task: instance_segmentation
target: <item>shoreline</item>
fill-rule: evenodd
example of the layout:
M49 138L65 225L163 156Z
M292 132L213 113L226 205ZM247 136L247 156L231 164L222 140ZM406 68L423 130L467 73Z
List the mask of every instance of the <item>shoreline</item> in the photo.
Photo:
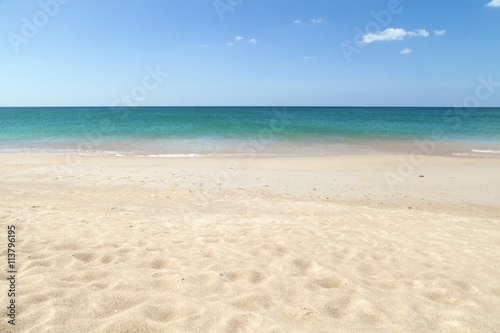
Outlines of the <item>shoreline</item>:
M285 158L329 157L348 156L419 155L447 157L500 158L500 142L475 142L419 140L399 140L391 141L383 140L359 143L353 142L336 142L330 144L323 142L260 142L256 140L241 140L214 142L207 143L202 140L187 143L183 141L168 144L158 139L156 143L138 140L124 141L117 141L110 144L93 144L84 140L73 144L75 147L60 147L0 149L0 155L39 155L60 156L123 157L168 158L270 158L276 157ZM83 147L90 147L93 149L76 149L77 145ZM179 148L167 149L168 145ZM122 149L123 144L130 147L126 149Z

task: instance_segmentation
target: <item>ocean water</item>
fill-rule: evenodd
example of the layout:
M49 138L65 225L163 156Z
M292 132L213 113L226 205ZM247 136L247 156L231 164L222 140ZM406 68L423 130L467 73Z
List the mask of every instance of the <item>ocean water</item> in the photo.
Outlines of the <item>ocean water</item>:
M0 108L0 154L63 154L133 156L235 156L251 157L280 156L316 156L354 154L418 153L442 155L500 157L500 108L457 109L447 108L397 108L365 107L361 108L319 107L151 107L129 108L94 107L88 108L49 107L45 108Z

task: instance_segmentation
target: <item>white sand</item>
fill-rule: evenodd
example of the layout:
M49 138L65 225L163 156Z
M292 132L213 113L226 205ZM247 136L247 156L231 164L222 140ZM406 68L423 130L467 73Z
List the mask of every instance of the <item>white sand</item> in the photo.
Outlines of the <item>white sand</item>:
M307 332L500 332L500 160L428 157L411 172L397 173L401 163L396 156L360 156L242 160L85 157L78 166L68 167L66 158L61 156L2 155L0 159L0 231L7 234L7 225L15 224L17 229L17 326L12 329L5 314L0 325L0 331L29 332ZM0 268L7 269L6 235L0 242ZM0 305L4 310L8 303L6 278L0 284ZM402 178L391 188L387 182L388 172Z

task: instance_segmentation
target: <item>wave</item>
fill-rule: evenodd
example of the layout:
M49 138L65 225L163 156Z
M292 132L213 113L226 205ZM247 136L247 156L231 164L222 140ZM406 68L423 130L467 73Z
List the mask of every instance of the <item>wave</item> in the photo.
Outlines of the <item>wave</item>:
M207 156L209 155L195 154L149 154L147 155L129 155L131 156L142 157L146 157L165 158L186 158L202 157Z
M477 149L476 149L471 149L471 151L469 152L455 152L451 154L455 156L468 157L498 157L496 156L491 156L494 154L500 154L500 150Z
M16 149L0 149L0 154L36 154L49 155L62 156L66 155L87 156L96 156L129 157L197 157L201 157L206 155L189 153L181 154L183 153L175 154L144 154L144 152L128 151L109 151L101 150L103 151L94 150L88 151L68 149L49 149L21 148Z
M500 154L500 150L486 150L472 149L472 152L478 153L495 154Z

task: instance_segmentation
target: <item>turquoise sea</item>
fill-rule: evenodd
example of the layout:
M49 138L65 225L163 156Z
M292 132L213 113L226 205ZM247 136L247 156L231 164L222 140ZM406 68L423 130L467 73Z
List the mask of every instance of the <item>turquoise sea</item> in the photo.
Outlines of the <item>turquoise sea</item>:
M47 107L43 108L0 108L0 154L55 154L161 156L315 156L353 154L418 153L442 155L500 157L500 108L459 109L447 108L321 107L151 107L129 108L94 107Z

